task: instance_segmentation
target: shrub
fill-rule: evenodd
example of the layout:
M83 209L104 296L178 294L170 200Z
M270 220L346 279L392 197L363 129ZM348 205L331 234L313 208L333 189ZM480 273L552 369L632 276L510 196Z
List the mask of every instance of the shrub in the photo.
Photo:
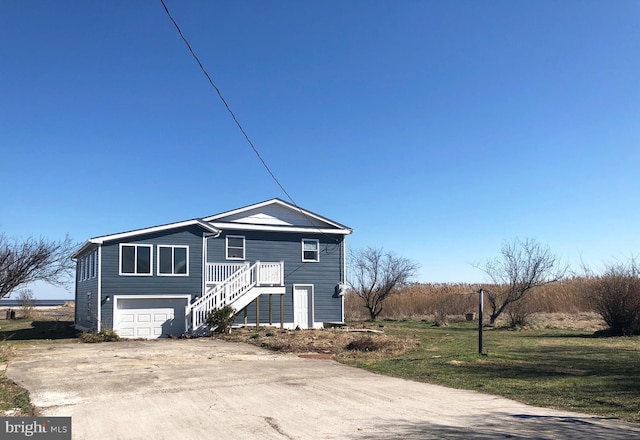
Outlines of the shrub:
M445 326L447 326L449 322L449 318L446 309L439 309L441 310L437 310L434 314L434 325L438 327Z
M222 333L226 334L230 333L231 327L235 319L236 315L235 309L232 306L228 305L221 308L215 309L209 312L206 318L206 322L210 327L214 333Z
M596 278L590 289L590 297L594 308L601 316L608 326L612 335L629 335L640 334L640 269L633 259L628 263L624 263L608 266L603 275Z
M531 303L531 297L527 297L515 302L509 304L506 310L508 324L510 328L526 327L529 323L529 319L533 313L533 309Z
M346 346L347 350L354 351L359 351L366 352L377 351L383 349L385 344L384 344L370 336L353 340Z
M0 363L7 362L15 352L15 348L9 344L6 340L4 340L0 342Z
M31 318L34 310L35 304L33 291L29 289L23 289L19 292L19 296L18 298L23 318Z
M110 342L115 342L120 340L120 338L116 332L110 329L104 329L99 332L95 333L82 333L80 337L81 342L87 343Z

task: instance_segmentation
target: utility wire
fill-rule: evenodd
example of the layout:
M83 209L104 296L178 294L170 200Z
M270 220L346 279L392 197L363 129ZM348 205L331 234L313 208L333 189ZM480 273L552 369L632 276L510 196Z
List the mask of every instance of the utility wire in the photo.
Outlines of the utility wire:
M211 85L215 90L226 109L252 149L255 154L271 177L292 203L293 205L298 206L293 199L273 173L255 146L242 126L219 89L215 84L207 71L194 51L175 20L172 16L164 0L160 0L167 15L177 30L182 40L183 40L192 56Z
M253 143L237 118L219 89L215 84L211 77L194 51L175 20L171 14L164 0L160 1L168 17L175 27L186 46L210 84L214 89L228 112L255 154L271 177L291 202L309 222L313 227L313 223L309 217L297 204L292 197L286 190L271 170ZM339 240L330 236L318 228L317 229L321 234L333 240L337 243Z

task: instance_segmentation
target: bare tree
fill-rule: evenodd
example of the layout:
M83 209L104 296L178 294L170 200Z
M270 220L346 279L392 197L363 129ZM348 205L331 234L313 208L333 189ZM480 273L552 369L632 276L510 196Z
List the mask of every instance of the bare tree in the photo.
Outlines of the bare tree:
M501 257L489 260L483 266L479 268L485 272L497 287L486 291L490 309L490 324L494 324L496 320L509 305L527 296L534 288L560 280L566 274L567 266L560 263L559 258L551 252L549 248L543 246L533 239L515 240L504 243L501 249Z
M17 288L36 281L42 281L59 286L65 286L70 281L73 268L73 263L70 258L74 246L68 235L63 241L50 241L43 238L36 239L32 238L22 241L7 238L4 234L0 234L0 298L7 296Z
M382 310L384 301L400 287L408 283L416 274L419 264L408 259L397 256L391 252L385 252L380 248L367 247L367 248L350 252L349 265L350 269L349 286L355 294L362 298L369 312L371 320L375 320Z
M34 298L34 292L30 289L21 289L18 296L20 307L22 311L22 318L30 318L33 313L35 305Z

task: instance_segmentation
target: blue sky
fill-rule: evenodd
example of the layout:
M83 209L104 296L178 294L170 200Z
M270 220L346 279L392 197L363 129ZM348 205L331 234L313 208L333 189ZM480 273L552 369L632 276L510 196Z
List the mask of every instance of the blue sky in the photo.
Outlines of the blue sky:
M420 262L419 282L481 282L485 277L474 265L498 254L502 242L518 237L536 238L577 268L581 259L596 268L607 262L639 254L640 176L640 2L636 1L265 1L165 1L187 38L273 172L299 205L354 228L349 247L377 246ZM275 197L286 198L261 165L191 57L158 1L5 1L0 1L0 163L0 231L12 237L42 236L60 240L66 233L79 242L101 235L213 214ZM38 287L37 297L72 297L71 293Z

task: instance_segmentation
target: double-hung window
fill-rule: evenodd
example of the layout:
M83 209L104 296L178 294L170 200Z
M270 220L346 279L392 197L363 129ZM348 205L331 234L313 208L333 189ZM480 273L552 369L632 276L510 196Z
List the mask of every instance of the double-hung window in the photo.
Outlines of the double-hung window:
M188 246L178 246L158 245L158 275L174 275L178 276L183 275L188 275Z
M239 236L228 235L226 238L226 260L245 260L245 236Z
M319 262L319 240L315 239L302 239L302 262Z
M152 254L153 246L151 245L139 244L120 244L120 275L152 275Z

